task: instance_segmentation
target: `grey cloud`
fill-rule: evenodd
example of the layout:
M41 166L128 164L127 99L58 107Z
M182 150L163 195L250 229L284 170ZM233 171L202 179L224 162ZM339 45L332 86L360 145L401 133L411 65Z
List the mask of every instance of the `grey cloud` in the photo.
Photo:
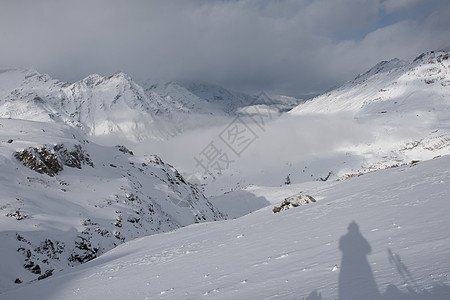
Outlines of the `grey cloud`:
M399 8L390 1L358 0L279 0L205 1L199 0L177 1L49 1L3 1L0 10L0 65L32 66L59 79L73 81L93 73L107 75L120 70L129 74L135 79L160 78L164 80L181 79L204 81L252 92L263 90L293 95L300 95L323 91L353 77L381 60L396 57L407 59L419 52L443 47L450 35L450 26L446 13L450 6L450 1L430 1L430 11L423 19L415 20L414 9L394 22L383 23L383 8L392 12Z
M387 13L394 13L402 10L407 9L424 2L424 0L386 0L383 2L383 6Z
M301 12L300 17L305 20L313 32L318 30L327 34L334 33L343 34L341 33L348 34L357 31L365 30L375 22L379 11L380 5L379 1L369 0L319 0L313 2Z

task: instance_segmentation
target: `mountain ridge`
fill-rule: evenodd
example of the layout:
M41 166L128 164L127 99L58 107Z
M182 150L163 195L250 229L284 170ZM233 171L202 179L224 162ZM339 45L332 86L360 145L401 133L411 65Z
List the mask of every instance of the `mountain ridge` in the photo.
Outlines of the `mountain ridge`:
M49 75L39 73L34 69L25 69L9 68L2 71L0 78L0 116L5 117L29 119L40 121L61 121L81 129L89 135L94 137L112 135L117 135L123 139L137 142L150 139L159 140L164 140L177 135L187 130L201 126L192 116L231 117L236 114L238 108L253 104L258 98L241 93L232 92L217 86L204 84L195 86L201 86L202 92L196 94L192 84L186 87L175 82L138 84L128 75L121 72L108 76L92 74L74 83L67 83L52 79ZM282 104L288 107L293 107L295 100L291 98L283 103L283 98L269 100L268 104Z
M327 107L327 111L352 111L356 113L365 106L369 106L373 102L385 101L402 95L396 95L390 92L386 98L386 92L408 86L409 88L413 87L412 81L417 82L415 90L425 89L431 93L435 94L439 93L439 89L430 89L428 85L436 82L444 87L450 85L449 56L450 51L431 51L422 54L417 57L411 62L406 62L396 59L381 62L377 64L364 74L360 74L356 78L345 83L341 86L325 94L320 95L302 103L290 111L293 113L318 112L319 114L321 108ZM363 93L364 97L356 96ZM345 101L345 99L351 99L354 101ZM400 88L394 86L399 84Z

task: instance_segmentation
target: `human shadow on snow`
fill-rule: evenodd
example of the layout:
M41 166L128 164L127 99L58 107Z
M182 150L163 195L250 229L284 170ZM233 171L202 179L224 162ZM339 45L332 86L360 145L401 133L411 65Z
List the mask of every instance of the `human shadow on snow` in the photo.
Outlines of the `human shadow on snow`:
M435 286L432 290L421 290L406 266L402 261L398 254L393 253L391 249L387 250L390 263L394 265L397 271L407 285L407 293L403 292L396 286L392 284L388 285L384 293L380 293L373 274L366 256L371 253L371 247L368 241L360 233L358 224L353 220L348 227L348 232L340 238L339 245L339 249L342 253L342 259L338 282L338 299L341 300L440 300L446 300L450 299L450 287L442 285ZM302 299L311 300L324 300L321 295L316 289L308 295L310 296Z
M362 299L380 299L380 294L371 269L366 256L371 253L371 247L367 240L361 235L358 224L354 221L349 224L347 233L339 239L339 248L342 253L341 269L340 270L338 286L339 300Z

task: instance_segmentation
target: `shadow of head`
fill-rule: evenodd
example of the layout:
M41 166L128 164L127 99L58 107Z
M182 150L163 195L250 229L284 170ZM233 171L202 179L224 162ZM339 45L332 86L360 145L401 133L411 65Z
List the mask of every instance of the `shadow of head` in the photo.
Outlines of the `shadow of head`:
M354 221L352 221L348 226L347 228L349 233L358 233L359 231L359 225Z

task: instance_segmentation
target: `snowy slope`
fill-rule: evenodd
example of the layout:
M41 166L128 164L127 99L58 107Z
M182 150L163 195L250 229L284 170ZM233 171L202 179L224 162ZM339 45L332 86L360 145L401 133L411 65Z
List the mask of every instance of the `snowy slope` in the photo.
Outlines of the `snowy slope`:
M146 235L168 231L194 223L224 219L223 215L210 203L196 187L186 182L176 169L156 156L137 157L124 146L104 147L88 141L75 129L61 123L31 121L12 119L0 119L0 163L2 170L0 174L0 236L1 242L0 270L0 290L10 289L18 277L21 282L28 282L90 260L124 242Z
M328 299L450 299L450 262L447 257L450 250L450 224L448 203L450 187L449 155L412 166L400 167L368 174L342 182L298 184L280 188L261 188L250 191L253 195L278 204L286 197L302 191L314 197L318 201L274 214L271 206L236 220L192 225L174 232L141 238L122 245L93 261L43 281L30 284L1 295L1 299L307 299L311 300Z

